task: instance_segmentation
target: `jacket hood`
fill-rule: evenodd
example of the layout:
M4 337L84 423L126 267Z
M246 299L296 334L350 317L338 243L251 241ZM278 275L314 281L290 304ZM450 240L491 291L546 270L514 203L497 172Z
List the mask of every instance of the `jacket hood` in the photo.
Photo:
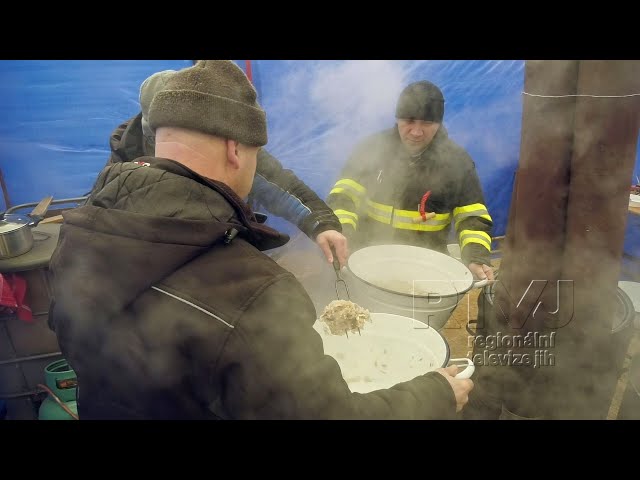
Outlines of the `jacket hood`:
M130 161L145 155L152 154L153 150L146 149L144 143L144 137L142 129L142 114L140 113L126 122L112 132L110 139L110 148L112 153L111 157L118 161Z
M255 216L236 194L226 184L203 178L174 161L143 156L134 163L118 163L104 169L99 178L86 205L64 213L64 223L61 228L60 239L51 261L51 268L59 285L65 285L64 289L55 293L56 301L65 303L63 311L74 312L73 316L91 312L103 312L107 319L119 312L149 288L212 247L243 239L261 250L279 247L285 244L289 237L256 222Z

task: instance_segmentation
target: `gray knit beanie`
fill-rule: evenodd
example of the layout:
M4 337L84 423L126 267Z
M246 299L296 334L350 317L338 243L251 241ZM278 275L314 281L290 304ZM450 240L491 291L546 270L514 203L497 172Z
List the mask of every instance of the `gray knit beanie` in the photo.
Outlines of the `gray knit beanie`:
M247 145L262 146L267 143L266 113L258 104L256 91L244 72L231 60L200 60L193 66L163 77L164 87L156 93L150 105L147 119L152 130L165 126L181 127L235 140Z
M153 144L155 135L148 122L149 107L156 93L165 87L165 82L167 77L176 72L175 70L165 70L154 74L144 80L140 87L139 98L141 108L142 116L141 122L144 136Z
M444 115L444 104L445 100L441 91L436 85L428 81L419 81L409 85L404 89L399 97L396 109L396 118L409 119L414 119L441 123Z

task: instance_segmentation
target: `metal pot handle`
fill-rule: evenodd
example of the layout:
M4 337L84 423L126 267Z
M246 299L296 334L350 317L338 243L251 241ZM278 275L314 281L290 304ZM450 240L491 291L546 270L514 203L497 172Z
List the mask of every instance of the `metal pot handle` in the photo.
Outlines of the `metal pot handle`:
M475 280L471 288L481 288L487 285L487 284L489 280L486 277L485 279L476 281Z
M462 379L470 378L475 371L475 365L471 359L467 358L455 358L449 360L448 366L450 366L456 362L462 362L465 364L460 366L467 366L463 370L456 375L455 378Z

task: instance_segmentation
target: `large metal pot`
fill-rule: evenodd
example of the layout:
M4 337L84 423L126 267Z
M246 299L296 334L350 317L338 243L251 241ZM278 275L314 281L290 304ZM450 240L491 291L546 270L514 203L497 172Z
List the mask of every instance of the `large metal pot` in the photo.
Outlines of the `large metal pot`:
M475 286L480 287L487 283L474 282L473 275L464 264L448 255L424 248L406 245L378 245L363 248L350 255L347 266L343 275L349 286L351 300L361 306L375 312L382 312L414 318L438 330L446 324L452 312L466 293Z
M456 364L466 367L457 374L457 378L470 378L475 369L472 361L467 358L451 359L449 346L444 337L433 328L429 328L422 323L411 318L386 313L371 313L371 322L366 322L359 335L333 335L325 328L325 324L319 320L313 326L322 338L325 354L332 356L338 362L343 377L352 392L365 393L381 389L386 389L449 364Z
M27 215L13 214L4 214L0 220L0 259L10 258L25 254L32 249L34 240L31 229L39 223L43 218L53 198L54 197L46 197L38 203L31 213Z

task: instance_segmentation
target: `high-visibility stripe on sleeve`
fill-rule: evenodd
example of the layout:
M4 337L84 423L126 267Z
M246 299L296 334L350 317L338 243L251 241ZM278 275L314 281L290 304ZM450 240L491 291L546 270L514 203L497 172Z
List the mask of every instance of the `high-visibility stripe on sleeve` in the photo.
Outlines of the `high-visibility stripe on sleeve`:
M335 184L333 188L329 193L329 195L338 194L343 194L352 200L356 207L359 208L363 198L366 194L366 188L357 182L351 179L339 179Z
M354 229L357 229L358 217L356 213L341 209L333 211L338 218L341 224L348 224L352 225Z
M459 241L461 249L465 246L470 243L477 243L483 246L489 251L491 251L491 237L486 232L473 230L462 230L459 235Z
M485 219L492 223L492 219L485 205L479 203L463 206L454 208L453 212L455 225L457 229L459 223L466 218L473 217L477 217Z

